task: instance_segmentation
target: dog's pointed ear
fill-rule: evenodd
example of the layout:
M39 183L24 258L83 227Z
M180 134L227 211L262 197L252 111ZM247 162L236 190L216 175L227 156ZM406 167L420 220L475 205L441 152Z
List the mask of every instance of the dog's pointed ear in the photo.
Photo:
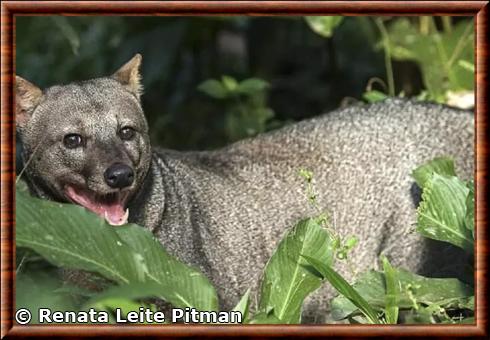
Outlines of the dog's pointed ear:
M24 127L31 117L33 112L36 107L41 101L43 97L43 93L41 89L35 85L19 76L16 76L15 83L15 103L16 125L20 128Z
M117 71L111 77L116 80L126 87L133 94L139 99L142 93L143 88L141 82L140 68L142 57L140 54L136 54L132 59L125 64Z

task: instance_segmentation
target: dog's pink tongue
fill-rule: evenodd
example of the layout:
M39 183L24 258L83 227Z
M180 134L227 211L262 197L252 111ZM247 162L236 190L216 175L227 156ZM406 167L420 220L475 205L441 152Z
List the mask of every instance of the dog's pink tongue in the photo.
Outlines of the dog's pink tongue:
M69 198L75 202L100 216L106 219L107 222L112 225L122 225L127 223L128 215L128 209L124 210L123 203L117 199L109 202L97 199L95 195L92 193L69 186L66 187L66 192Z

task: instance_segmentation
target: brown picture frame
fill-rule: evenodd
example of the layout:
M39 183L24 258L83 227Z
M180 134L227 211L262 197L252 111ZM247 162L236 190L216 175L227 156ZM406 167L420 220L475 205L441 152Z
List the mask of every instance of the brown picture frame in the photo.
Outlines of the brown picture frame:
M163 337L198 336L363 336L472 336L488 338L487 254L488 250L487 211L484 198L487 194L488 174L487 168L488 152L487 122L488 118L488 62L489 58L488 35L488 1L307 1L170 1L166 2L148 1L5 1L1 3L1 337L54 336L144 336ZM373 15L454 15L475 16L476 105L475 109L476 129L475 181L476 185L476 221L475 264L476 324L472 325L269 325L231 325L227 326L183 325L96 325L18 325L14 323L15 263L15 206L14 202L15 162L15 132L13 83L15 67L15 17L22 15L48 15L52 14L71 15L215 15Z

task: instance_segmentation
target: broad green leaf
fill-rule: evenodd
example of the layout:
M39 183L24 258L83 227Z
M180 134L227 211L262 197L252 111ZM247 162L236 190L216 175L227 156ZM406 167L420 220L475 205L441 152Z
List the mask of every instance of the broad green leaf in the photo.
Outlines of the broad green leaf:
M77 311L76 303L69 294L57 292L57 290L62 284L60 279L50 273L38 271L21 272L16 275L15 294L15 309L26 308L32 312L33 318L30 323L34 324L39 323L37 310L40 308L47 308L58 311Z
M436 173L440 175L449 177L456 176L455 170L454 163L452 159L448 157L439 157L430 161L425 164L418 167L412 172L412 176L420 188L424 188L426 181L431 178L434 173Z
M161 287L158 283L150 282L143 283L132 283L125 285L121 285L113 286L103 291L92 296L84 305L85 308L90 308L90 307L100 303L102 301L108 301L123 298L131 301L150 298L155 298L161 295Z
M342 22L343 18L342 16L306 16L305 18L307 23L314 32L324 37L328 38L333 35L333 30Z
M304 256L307 261L319 272L320 272L325 279L341 294L359 309L371 323L376 324L381 323L375 310L371 306L341 275L336 272L328 265L308 256Z
M233 78L229 76L225 75L223 75L222 78L222 83L225 89L229 92L233 92L237 89L238 85L237 81Z
M161 286L154 283L134 283L134 284L115 286L105 290L103 292L93 296L81 309L86 310L93 308L100 310L111 312L118 308L120 308L123 315L127 315L128 312L133 311L139 311L139 307L148 308L156 312L156 306L136 301L144 298L157 297L161 294ZM115 322L115 319L110 321Z
M125 244L129 245L135 253L139 255L138 258L145 267L147 273L145 282L155 282L162 286L165 291L160 295L177 307L193 307L199 310L206 311L218 310L218 303L216 293L212 285L207 278L195 269L180 262L168 254L150 232L135 225L128 225L116 228L116 232Z
M385 304L385 319L388 324L397 324L399 310L398 306L399 292L399 285L398 274L397 270L392 267L387 258L383 256L382 259L385 281L386 285Z
M426 278L401 269L395 269L398 273L398 278L400 286L399 296L397 303L400 310L406 310L414 308L414 306L435 304L443 307L452 308L470 308L471 304L467 302L474 294L473 288L454 278ZM375 310L380 311L384 309L386 305L386 282L384 273L371 270L361 276L353 286L356 290ZM332 300L331 304L332 310L332 317L336 320L340 320L352 315L360 314L359 308L350 301L345 296L338 296Z
M473 249L474 240L471 232L465 225L466 211L466 201L469 191L464 182L455 177L446 177L435 173L431 178L426 181L424 187L422 195L422 201L418 209L417 227L417 231L426 237L442 241L448 242L471 252Z
M363 95L363 97L368 103L372 103L384 100L384 99L388 98L388 95L382 92L374 90L370 90L372 91L365 92Z
M237 311L241 313L242 315L242 320L245 322L247 320L249 311L250 297L250 289L247 289L247 290L238 303L232 310L233 311Z
M135 254L127 250L125 246L115 232L115 228L106 224L104 220L91 213L79 206L57 203L33 198L26 193L18 190L16 194L16 245L34 250L55 265L96 272L109 279L119 283L126 283L143 281L145 276Z
M25 191L17 190L16 197L16 246L29 248L37 252L53 264L58 266L95 272L119 284L148 283L157 283L161 288L159 296L178 307L193 307L199 310L217 310L217 297L213 287L201 273L183 264L168 254L150 232L143 228L133 224L117 227L110 226L101 218L79 206L52 202L31 197Z
M222 83L214 79L210 79L203 82L198 86L198 90L214 98L218 99L222 99L227 97L228 96L228 92L226 88L224 87Z
M306 219L301 221L290 230L281 241L273 255L266 266L261 287L261 294L259 306L259 311L273 310L275 316L283 323L300 323L301 309L304 299L321 285L321 280L308 269L308 263L301 256L306 255L317 260L322 263L332 263L332 257L331 240L326 230L322 228L316 219Z
M90 306L90 308L94 308L95 310L108 312L109 316L109 323L116 323L116 317L112 315L116 309L120 309L120 313L123 317L127 317L128 312L138 312L142 308L147 308L156 312L156 308L142 303L139 303L124 297L117 297L113 298L109 298L102 300L98 301Z
M241 82L238 86L238 91L245 94L251 94L249 95L265 90L268 86L269 88L269 83L264 80L256 78L250 78Z

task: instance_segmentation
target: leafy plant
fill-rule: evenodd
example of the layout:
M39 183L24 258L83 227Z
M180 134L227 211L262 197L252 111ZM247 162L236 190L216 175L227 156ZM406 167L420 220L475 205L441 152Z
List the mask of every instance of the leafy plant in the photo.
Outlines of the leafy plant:
M454 24L451 17L442 17L443 23L442 31L437 28L434 17L420 17L418 23L407 18L401 18L393 22L387 29L389 33L390 55L396 60L412 60L418 63L421 69L424 83L431 99L440 102L446 102L449 91L473 91L474 80L473 26L473 21L460 21Z
M464 182L456 177L453 161L447 158L438 158L414 170L413 175L419 185L423 188L422 201L418 209L417 231L426 237L447 242L462 248L472 253L474 248L474 226L472 218L474 215L474 197L473 184Z
M320 287L322 281L307 268L307 262L300 257L307 255L322 263L333 263L331 239L326 230L322 228L320 219L308 219L301 221L284 236L265 268L261 289L259 308L259 313L263 313L268 315L273 314L279 323L299 323L301 319L301 309L304 299L312 292Z
M387 84L384 87L384 92L369 88L363 95L363 99L369 102L384 100L388 96L394 96L398 94L395 88L395 77L392 60L411 61L417 63L421 71L425 88L417 97L422 100L430 100L467 108L471 106L472 98L471 94L474 89L474 51L473 20L466 20L454 21L453 17L443 16L439 18L441 23L439 28L434 17L408 18L404 17L384 19L380 17L371 18L371 22L376 26L379 34L379 41L375 48L383 50ZM304 17L311 29L326 38L331 38L334 30L342 21L342 17L330 16ZM403 92L397 95L403 96Z
M450 278L428 278L411 273L402 269L393 268L393 273L398 277L399 287L397 294L396 304L387 302L388 285L386 267L384 273L372 270L362 274L353 286L356 292L375 310L381 314L388 315L387 310L396 306L405 319L404 324L413 320L413 316L424 310L430 309L437 310L443 309L447 311L456 312L470 307L469 303L473 298L473 288L456 279ZM363 319L359 319L359 315L363 315L362 311L348 296L340 295L331 301L332 315L335 320L349 319L364 322ZM441 320L424 317L424 322L433 323Z
M426 278L391 266L386 258L382 258L384 272L370 271L360 277L352 287L328 266L311 259L309 260L342 295L332 300L332 312L334 319L339 320L346 318L354 322L376 322L372 309L385 316L377 321L395 324L399 318L399 313L403 315L402 323L474 323L474 288L455 279ZM423 189L422 200L418 210L417 231L427 237L450 243L473 253L474 237L474 189L472 181L465 183L456 177L453 160L446 157L439 157L415 169L412 174L419 186Z
M16 233L18 252L17 307L53 306L58 310L85 310L91 307L101 310L111 311L118 307L127 312L143 306L152 309L157 307L147 302L150 297L160 298L177 307L194 307L199 310L218 310L216 291L202 274L171 257L147 230L133 224L115 228L106 224L104 220L78 206L50 202L31 197L21 181L17 186ZM304 219L292 227L284 236L264 269L257 311L250 310L250 290L244 294L234 309L243 313L245 323L289 324L301 322L301 310L305 299L323 284L328 282L341 294L331 301L332 315L335 320L347 319L356 323L474 323L474 288L456 279L426 278L392 266L386 258L382 257L383 272L372 271L362 274L352 286L334 270L335 259L348 260L348 253L357 243L356 237L347 237L345 243L329 224L326 215L320 212L318 217ZM448 158L438 158L415 169L413 175L417 183L423 187L422 202L419 208L418 230L425 236L451 243L471 252L474 244L474 191L473 182L464 183L456 177L453 161ZM22 250L27 248L34 251L56 266L85 270L99 275L115 283L99 293L85 291L76 287L62 287L60 281L47 275L25 269L31 255ZM308 201L317 209L312 172L303 169L300 174L306 180ZM39 299L29 293L34 286L46 295Z
M374 324L381 323L381 321L373 308L345 279L327 264L316 260L307 256L304 256L307 261L321 274L321 278L326 280L341 294L356 306L365 316L369 322Z
M334 29L343 21L344 17L340 16L306 16L305 19L310 28L316 33L326 38L330 38L333 34Z
M266 89L270 86L267 82L261 79L255 78L250 78L239 82L235 79L229 76L223 75L221 80L209 79L200 84L198 89L202 92L213 98L226 101L227 107L227 112L225 120L225 131L230 141L234 141L263 132L267 129L267 124L274 116L274 112L270 108L266 106Z
M107 225L103 219L79 206L52 202L31 197L26 191L23 184L19 184L16 193L16 246L32 249L56 266L78 269L96 273L120 285L132 285L132 289L141 292L141 284L147 284L143 291L152 296L159 297L178 307L193 307L199 310L216 310L218 306L216 293L209 281L198 271L181 263L167 253L158 241L146 230L136 225L130 224L117 228Z

